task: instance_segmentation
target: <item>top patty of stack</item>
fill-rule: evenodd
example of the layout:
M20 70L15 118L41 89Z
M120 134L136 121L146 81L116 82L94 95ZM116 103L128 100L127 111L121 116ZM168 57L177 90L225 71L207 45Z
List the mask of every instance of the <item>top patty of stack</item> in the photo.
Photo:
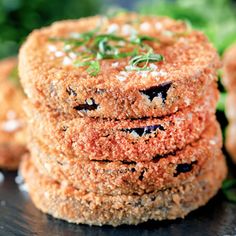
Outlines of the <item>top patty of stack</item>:
M216 51L201 32L192 30L183 22L166 18L142 16L134 14L122 14L112 18L98 16L76 20L72 20L55 23L51 26L40 30L36 30L30 35L20 51L20 58L19 71L24 89L30 100L34 103L38 102L53 109L69 114L73 117L84 116L123 119L127 118L156 117L171 114L196 102L204 93L207 88L216 78L216 70L219 66L219 59Z

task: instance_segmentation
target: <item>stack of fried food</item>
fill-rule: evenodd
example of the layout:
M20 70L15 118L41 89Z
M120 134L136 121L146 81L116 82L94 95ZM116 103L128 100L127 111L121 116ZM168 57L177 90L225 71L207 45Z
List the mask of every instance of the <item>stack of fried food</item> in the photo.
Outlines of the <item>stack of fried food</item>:
M226 148L228 152L232 158L232 159L236 164L236 44L235 44L228 48L224 54L223 61L224 66L223 67L223 83L228 92L226 99L226 106L225 111L229 122L229 126L227 127L226 134Z
M17 58L11 58L0 61L0 103L1 107L0 112L0 168L10 170L17 170L22 155L26 152L26 141L24 125L24 113L22 109L22 103L24 99L24 95L22 90L20 84L17 72Z
M25 108L28 117L30 157L25 158L21 166L21 172L29 189L29 193L37 208L53 216L70 222L97 225L109 224L115 226L122 224L137 224L152 219L157 220L172 219L183 217L191 211L207 203L217 192L226 174L225 160L221 151L222 141L220 129L215 117L215 110L218 97L216 71L220 65L218 54L202 33L192 30L183 22L165 18L141 16L134 14L122 14L112 18L98 16L76 20L58 22L49 27L34 31L28 38L20 51L19 68L22 84L28 97Z

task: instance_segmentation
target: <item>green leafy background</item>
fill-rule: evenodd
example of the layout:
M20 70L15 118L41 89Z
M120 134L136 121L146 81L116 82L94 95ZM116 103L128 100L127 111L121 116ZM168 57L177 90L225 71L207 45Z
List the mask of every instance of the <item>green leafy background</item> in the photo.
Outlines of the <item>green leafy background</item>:
M0 0L0 58L3 58L7 56L14 55L17 53L19 46L25 38L34 28L38 28L42 26L47 25L57 20L71 18L79 18L79 17L97 14L100 6L100 0L32 0Z
M180 19L187 20L191 23L194 28L204 31L217 48L220 54L231 44L236 41L236 7L234 2L229 0L195 0L197 1L186 0L166 1L162 0L156 1L152 0L148 1L142 0L136 7L138 11L145 14L166 15L176 19Z

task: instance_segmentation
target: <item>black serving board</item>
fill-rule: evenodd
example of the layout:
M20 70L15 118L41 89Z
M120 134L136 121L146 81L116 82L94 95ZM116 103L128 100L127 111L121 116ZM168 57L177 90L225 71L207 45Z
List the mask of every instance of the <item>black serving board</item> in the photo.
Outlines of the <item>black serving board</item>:
M63 235L68 236L76 235L83 236L106 236L110 235L119 236L126 236L130 235L141 236L157 235L166 236L178 236L187 235L192 236L196 235L205 236L231 236L236 235L236 204L228 202L220 191L207 205L191 213L184 219L180 219L173 221L156 222L152 221L136 226L122 226L115 228L108 226L98 227L94 227L83 225L70 224L66 222L52 218L36 209L29 198L27 193L19 190L18 186L15 182L16 173L8 172L3 172L5 179L0 185L0 236L23 236L27 235L59 236ZM236 167L231 165L231 176Z

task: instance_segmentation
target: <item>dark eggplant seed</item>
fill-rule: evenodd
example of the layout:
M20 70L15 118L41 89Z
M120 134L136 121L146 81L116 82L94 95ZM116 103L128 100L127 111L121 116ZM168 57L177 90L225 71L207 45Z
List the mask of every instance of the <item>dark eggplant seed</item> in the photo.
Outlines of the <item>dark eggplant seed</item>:
M174 177L177 177L179 174L189 172L193 169L193 165L196 164L196 161L192 161L194 162L188 163L178 164L176 168L176 174L175 172Z
M92 98L88 99L85 101L85 104L81 104L74 107L75 110L82 111L89 111L96 110L98 106L98 104L96 104L94 99Z
M76 96L77 96L77 93L69 86L66 90L66 91L69 95Z
M132 161L126 161L124 160L120 162L123 164L128 164L126 165L136 164L136 162Z
M140 90L140 92L144 94L148 97L150 101L154 101L152 100L156 97L160 97L162 98L162 102L165 103L167 97L167 93L170 88L172 84L172 82L166 82L158 86L154 86L149 88L149 89L144 90Z
M176 152L174 151L172 152L171 152L167 154L162 155L158 154L154 157L153 158L152 160L155 162L158 162L160 159L168 157L169 155L174 156L176 155Z
M141 173L139 177L139 180L142 181L144 177L144 174L146 170L144 169Z
M151 198L151 201L155 201L156 199L155 195L154 197L153 195Z
M97 89L96 88L95 93L99 94L103 94L107 91L104 89Z
M57 163L58 164L62 166L63 166L63 163L58 161L56 161Z
M166 129L161 125L151 125L153 126L148 126L137 128L132 128L122 129L122 131L130 133L134 133L135 132L138 136L142 137L141 136L153 133L157 131L158 130L164 131Z
M64 132L69 128L67 126L63 126L62 128L62 132L63 130Z

